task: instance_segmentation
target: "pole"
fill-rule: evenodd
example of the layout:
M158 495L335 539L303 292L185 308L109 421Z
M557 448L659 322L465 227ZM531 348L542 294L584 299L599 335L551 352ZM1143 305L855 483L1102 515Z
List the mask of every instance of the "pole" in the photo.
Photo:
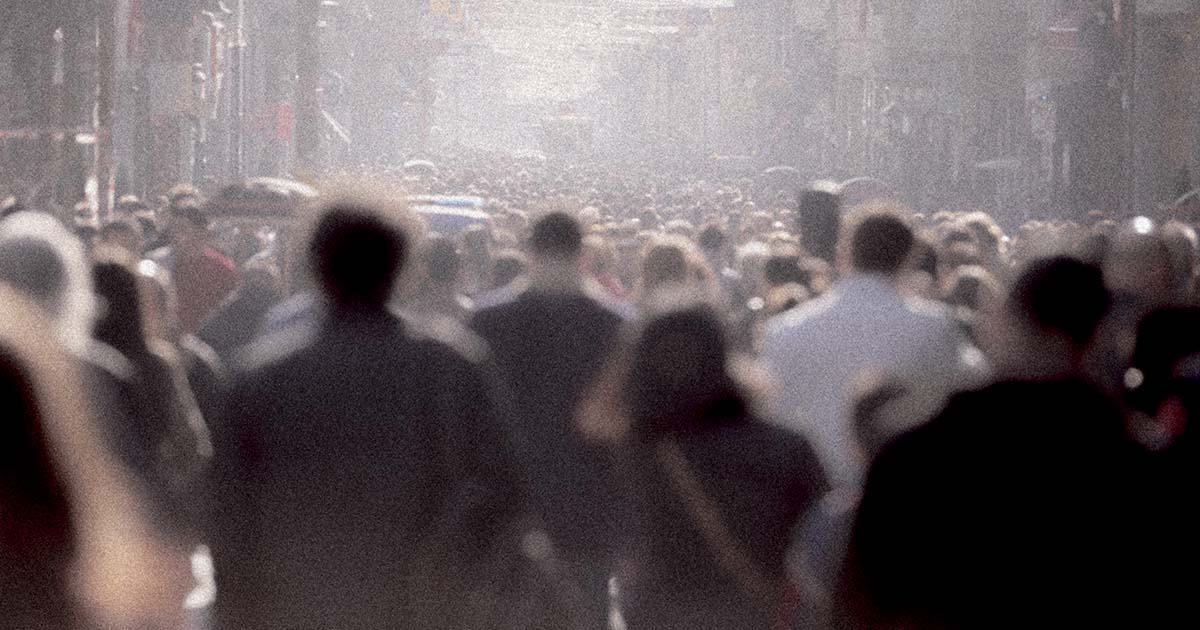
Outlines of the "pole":
M297 169L317 170L321 150L322 120L318 91L321 71L319 24L322 0L299 0L297 36L296 133L296 147Z
M1124 216L1132 216L1135 212L1137 203L1136 194L1136 169L1135 165L1137 141L1136 126L1136 95L1137 41L1139 34L1137 8L1137 0L1121 0L1122 18L1121 39L1124 65L1123 78L1122 102L1125 117L1124 122L1123 189L1121 197Z
M112 135L113 113L113 92L115 49L115 26L116 4L115 0L102 0L96 4L97 12L97 82L95 122L96 132L95 171L97 182L99 216L103 219L108 218L112 201L113 187L113 140Z
M829 103L828 138L832 138L832 148L829 141L825 142L828 153L828 161L825 167L832 171L842 164L842 154L838 147L842 144L841 129L841 113L840 74L840 44L839 17L840 5L839 0L830 0L827 13L827 41L830 48L829 77L828 93L829 97Z
M231 78L231 92L233 124L231 130L232 176L235 181L240 181L244 175L244 130L245 108L244 100L245 94L245 21L246 7L245 0L237 0L232 60L234 66Z
M51 115L53 126L62 130L79 122L74 120L68 122L65 112L65 54L63 29L60 27L53 32L53 61ZM64 191L72 178L71 174L66 172L64 151L71 137L67 135L50 134L51 150L51 167L50 172L55 183L49 184L53 187L54 199L60 201L65 198ZM77 193L76 189L71 191L72 194Z

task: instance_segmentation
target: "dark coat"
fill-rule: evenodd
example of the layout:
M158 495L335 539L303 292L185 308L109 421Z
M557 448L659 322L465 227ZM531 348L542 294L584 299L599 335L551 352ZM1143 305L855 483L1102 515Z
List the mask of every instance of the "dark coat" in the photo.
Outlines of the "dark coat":
M1130 567L1138 541L1131 528L1137 516L1134 504L1141 451L1126 435L1123 417L1111 401L1082 381L1004 382L954 397L939 418L893 441L880 453L869 473L851 545L847 581L850 591L863 595L855 609L872 611L876 619L859 625L882 625L899 620L928 627L1088 626L1130 611Z
M521 412L512 417L512 431L528 510L538 516L561 554L573 560L592 562L604 560L611 550L615 526L613 522L613 453L607 448L586 443L575 428L575 415L582 397L595 380L615 346L622 320L615 312L583 294L553 294L530 289L511 302L476 313L470 327L490 345L501 374L513 395L514 408Z
M442 575L462 571L484 555L514 498L505 439L500 430L501 403L477 352L471 356L382 312L332 315L321 328L291 329L285 338L265 340L250 349L251 365L232 386L222 430L216 435L214 552L219 590L216 615L223 628L354 629L415 627L419 599L442 603L454 599L430 572Z

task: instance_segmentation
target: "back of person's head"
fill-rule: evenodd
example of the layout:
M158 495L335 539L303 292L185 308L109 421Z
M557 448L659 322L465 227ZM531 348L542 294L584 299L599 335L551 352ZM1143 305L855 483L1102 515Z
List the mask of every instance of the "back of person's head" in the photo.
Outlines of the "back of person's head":
M1134 297L1152 306L1163 306L1173 302L1176 293L1175 271L1170 248L1161 228L1156 227L1150 219L1139 217L1120 229L1113 240L1104 262L1104 275L1110 289L1116 294Z
M98 244L119 247L126 250L133 256L141 256L144 239L144 231L142 225L138 220L130 217L116 219L101 226L98 233Z
M167 192L166 197L169 206L173 206L183 204L199 205L203 203L204 199L199 189L191 184L182 183L174 186Z
M82 243L51 216L33 212L22 212L0 222L0 279L36 302L53 319L60 342L75 351L82 351L91 337L93 298L90 275Z
M645 294L655 291L664 286L683 286L688 283L690 276L690 271L687 251L675 240L661 240L651 244L647 249L643 257L640 282L640 290Z
M527 257L518 250L503 250L494 258L492 273L492 288L499 288L507 286L526 273L529 265Z
M722 225L716 222L709 222L700 229L697 240L697 244L702 251L711 256L718 254L726 248L729 240L728 234Z
M382 309L390 297L398 276L406 262L411 245L408 233L399 225L387 220L382 214L368 204L356 202L336 202L326 207L315 228L309 244L308 252L313 273L324 293L338 307Z
M986 269L980 266L963 266L955 270L945 283L945 301L951 306L976 312L988 307L990 303L1000 295L1000 285Z
M566 212L551 212L538 219L533 225L529 243L531 253L538 259L547 260L573 261L579 258L582 250L583 232L579 223Z
M189 197L184 197L178 201L170 203L165 210L168 217L186 222L188 225L197 230L207 230L209 224L209 220L202 207L199 202Z
M0 243L0 280L21 291L34 300L49 312L56 312L65 291L66 279L66 271L63 262L52 247L43 241L28 237L19 237Z
M137 274L119 263L101 262L93 267L93 280L99 308L95 326L95 338L112 347L132 360L136 360L148 351L145 333L141 297Z
M841 218L840 208L841 202L839 195L833 188L826 186L818 186L801 191L799 202L798 227L803 247L811 255L833 263L836 256Z
M1044 333L1061 335L1078 347L1086 346L1094 336L1110 305L1110 295L1105 286L1102 271L1097 267L1070 257L1061 256L1036 260L1019 276L1010 292L1007 304L1009 311L1034 328Z
M1200 308L1190 307L1169 307L1150 312L1139 321L1136 345L1131 358L1131 372L1126 378L1127 400L1135 408L1153 415L1170 393L1182 361L1200 352Z
M462 265L462 258L454 242L447 238L438 236L430 239L426 244L423 259L425 273L428 280L437 285L451 285L457 282L460 276Z
M867 215L860 218L854 226L851 237L850 250L850 262L853 270L858 272L893 276L898 274L904 269L912 251L915 239L912 229L898 215L882 212Z
M769 287L778 287L793 283L806 287L811 285L811 275L808 270L801 266L801 261L798 255L790 253L781 254L773 254L766 259L763 268L764 279Z
M1003 254L1004 232L992 217L982 212L970 212L962 218L962 224L973 233L982 252L986 257L997 258Z
M746 414L745 403L730 373L728 343L722 320L712 308L704 305L692 305L665 311L649 320L642 329L634 345L626 383L626 398L635 432L650 438L667 433L694 430L711 423L740 419Z
M114 207L114 211L117 215L125 217L131 217L148 212L149 208L140 198L135 195L122 195L117 201Z

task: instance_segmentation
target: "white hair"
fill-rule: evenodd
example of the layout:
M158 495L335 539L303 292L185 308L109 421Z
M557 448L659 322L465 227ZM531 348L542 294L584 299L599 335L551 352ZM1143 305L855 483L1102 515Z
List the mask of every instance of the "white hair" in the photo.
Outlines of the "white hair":
M61 343L72 352L84 352L91 338L95 305L90 268L82 242L51 215L33 212L20 212L0 221L0 248L23 242L45 247L60 263L63 277L52 295L42 304L53 323L53 327Z

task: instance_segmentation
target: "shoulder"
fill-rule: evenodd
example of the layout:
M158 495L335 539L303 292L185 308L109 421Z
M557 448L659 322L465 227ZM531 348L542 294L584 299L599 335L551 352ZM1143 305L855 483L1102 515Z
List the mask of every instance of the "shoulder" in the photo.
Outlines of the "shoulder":
M458 322L448 317L420 318L405 315L401 317L407 330L407 334L418 349L435 357L454 362L478 365L488 361L488 349L486 343L472 331Z
M837 305L840 299L835 290L807 303L772 318L767 322L766 335L769 339L774 338L782 339L793 335L802 334L807 330L820 324Z
M504 321L523 308L520 295L504 299L489 305L482 306L473 313L471 319L472 322L485 322Z
M318 337L318 326L313 322L300 322L266 333L252 342L238 353L231 367L241 376L259 375L270 370L286 364L311 347Z
M950 325L951 321L949 309L943 304L920 297L911 296L904 299L904 303L907 311L917 318L941 325Z

